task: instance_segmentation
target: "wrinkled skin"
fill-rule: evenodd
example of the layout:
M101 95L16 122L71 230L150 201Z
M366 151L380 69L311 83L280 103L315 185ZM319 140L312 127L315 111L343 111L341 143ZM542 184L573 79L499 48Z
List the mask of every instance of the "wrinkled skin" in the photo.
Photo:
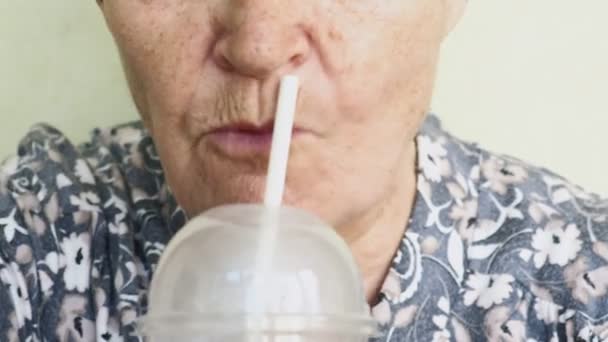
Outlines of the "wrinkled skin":
M217 205L235 202L259 202L264 194L267 153L233 154L213 144L208 133L217 127L238 122L262 125L273 118L279 78L287 73L300 76L302 86L297 109L296 124L304 133L293 138L285 198L286 203L314 212L333 225L349 242L359 260L374 260L374 266L361 266L375 270L378 282L399 241L415 190L415 135L430 104L440 44L461 13L464 0L105 0L98 2L119 49L133 97L143 119L154 139L169 183L179 203L191 216ZM357 254L357 248L369 249L371 243L389 252L379 255L366 251Z

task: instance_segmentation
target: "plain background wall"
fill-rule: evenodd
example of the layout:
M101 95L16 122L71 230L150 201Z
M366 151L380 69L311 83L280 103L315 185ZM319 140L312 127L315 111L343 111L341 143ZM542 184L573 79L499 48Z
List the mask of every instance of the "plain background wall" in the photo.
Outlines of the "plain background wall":
M476 141L493 150L508 153L550 168L594 191L608 194L608 78L608 22L604 19L608 10L608 0L473 0L470 4L464 20L445 43L433 108L443 119L445 126L461 137ZM18 140L32 123L43 121L51 123L64 131L75 141L83 141L94 126L104 126L135 119L136 115L125 85L116 53L93 1L56 0L50 1L24 0L1 0L0 6L0 113L2 120L0 131L0 156L14 152Z
M87 138L92 128L135 119L136 115L124 81L120 64L110 36L105 30L103 20L93 0L0 0L0 114L2 118L0 125L0 155L4 156L16 149L16 143L34 122L48 122L59 128L75 141L81 141Z

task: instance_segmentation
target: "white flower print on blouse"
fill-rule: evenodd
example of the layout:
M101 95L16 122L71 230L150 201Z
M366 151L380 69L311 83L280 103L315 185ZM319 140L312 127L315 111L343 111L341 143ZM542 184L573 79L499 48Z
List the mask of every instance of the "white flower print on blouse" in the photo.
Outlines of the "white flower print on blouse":
M23 327L26 320L32 320L32 309L29 301L26 283L24 278L19 269L19 265L14 262L4 268L0 268L0 285L7 284L11 299L15 307L15 313L17 325L19 328Z
M26 229L20 226L15 219L15 215L18 209L14 208L8 216L0 218L0 227L4 232L4 236L7 242L11 242L15 236L18 231L21 234L27 234Z
M444 296L442 296L437 303L437 307L440 309L441 313L432 317L432 321L438 330L433 333L433 338L432 342L446 342L451 340L452 334L448 328L448 324L450 312L450 303L448 299Z
M532 238L532 247L536 250L533 258L534 264L537 268L541 268L547 261L551 264L564 266L570 261L575 259L582 246L582 241L579 239L580 231L575 224L570 224L566 226L560 221L552 221L547 224L545 228L541 228L536 231Z
M505 160L494 157L492 157L482 163L481 168L482 175L488 180L482 185L499 194L505 194L509 185L522 183L528 176L527 171L520 165L512 164Z
M562 308L562 307L552 302L544 300L540 298L536 298L534 302L534 310L539 320L541 320L548 324L557 322L559 316L559 312Z
M583 327L579 332L577 341L594 342L604 342L608 340L608 324L596 325L589 323Z
M117 342L122 341L119 335L118 323L114 317L110 316L108 308L102 307L99 311L96 317L97 333L97 340L100 341Z
M69 294L64 297L62 302L58 308L60 310L59 321L56 326L56 330L53 337L59 341L75 341L73 342L95 341L95 323L90 320L83 317L86 312L87 299L86 296L80 295Z
M65 267L64 274L64 280L67 290L76 290L83 293L89 286L91 261L90 258L90 240L89 235L85 233L79 235L73 233L61 242L61 247L64 254Z
M70 196L70 203L75 206L81 211L92 212L100 212L99 205L100 201L99 197L95 193L89 192L81 192L78 197L74 195Z
M493 341L508 342L522 341L531 342L534 340L528 339L526 341L526 328L523 321L517 320L512 320L508 318L513 314L511 309L505 306L495 306L488 311L484 320L485 337L484 341L495 342Z
M513 290L511 283L515 280L513 276L509 274L496 274L496 275L476 273L473 273L468 276L466 283L467 288L464 293L464 304L468 306L472 305L473 303L482 308L487 309L494 305L500 304L511 295Z
M74 173L79 179L82 183L87 184L95 184L94 176L90 170L90 168L83 159L78 159L76 162Z
M430 137L423 136L418 139L419 149L421 153L418 157L419 159L419 164L423 169L424 174L431 182L440 182L443 177L448 175L451 171L450 162L446 159L447 151L441 141L432 141Z
M567 285L571 289L573 298L587 305L598 298L602 298L608 294L608 266L599 267L594 269L590 269L590 264L587 258L579 257L564 268L564 279Z
M51 252L46 255L44 260L39 261L39 265L43 265L47 266L48 270L53 275L57 274L65 265L65 257L55 252ZM50 274L47 274L46 270L40 272L39 276L39 280L41 288L45 292L51 289L54 283Z

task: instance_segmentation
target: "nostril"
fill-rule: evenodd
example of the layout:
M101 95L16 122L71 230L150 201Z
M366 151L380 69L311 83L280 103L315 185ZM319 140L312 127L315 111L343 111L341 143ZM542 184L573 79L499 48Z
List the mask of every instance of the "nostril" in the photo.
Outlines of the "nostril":
M219 67L227 71L233 71L234 69L234 67L227 57L222 54L221 54L216 57L216 61Z
M225 34L218 38L212 48L212 59L216 67L227 73L235 73L254 78L266 78L270 73L279 72L278 69L285 70L298 68L305 64L310 52L310 45L306 38L299 32L289 30L281 26L255 23L243 29Z
M296 54L290 58L289 63L293 66L298 66L304 63L304 55L300 54Z

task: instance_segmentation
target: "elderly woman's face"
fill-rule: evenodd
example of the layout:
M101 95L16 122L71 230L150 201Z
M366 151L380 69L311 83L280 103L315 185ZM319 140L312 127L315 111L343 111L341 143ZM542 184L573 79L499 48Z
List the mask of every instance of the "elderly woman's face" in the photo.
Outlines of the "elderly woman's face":
M214 206L227 203L260 201L263 193L269 144L263 130L272 122L279 78L286 73L300 76L301 84L285 199L290 204L313 211L336 225L347 222L387 195L404 170L404 162L412 153L414 137L430 101L439 47L456 0L103 0L101 7L118 45L135 102L156 143L169 183L179 202L191 216Z

